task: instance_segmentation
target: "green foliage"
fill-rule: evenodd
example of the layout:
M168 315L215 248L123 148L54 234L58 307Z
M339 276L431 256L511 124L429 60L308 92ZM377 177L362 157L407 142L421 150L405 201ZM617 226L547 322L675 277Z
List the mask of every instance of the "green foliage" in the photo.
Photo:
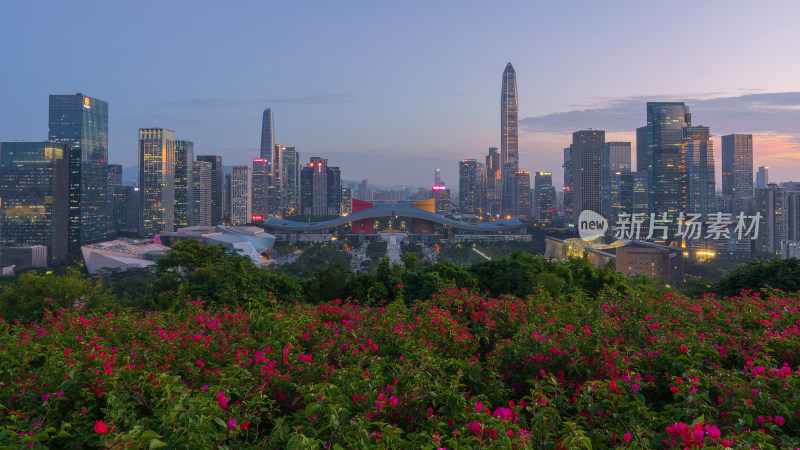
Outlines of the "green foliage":
M787 292L795 292L800 290L800 259L795 258L785 259L769 259L757 258L741 265L712 286L711 291L722 296L737 296L744 290L751 290L757 292L768 292L771 288Z
M28 271L20 275L15 279L7 281L0 289L0 316L8 320L17 319L24 321L37 320L42 317L43 311L60 308L72 308L84 310L96 310L102 308L112 309L115 307L112 295L101 280L94 281L74 268L68 268L61 274L45 274L34 271Z
M303 278L307 277L331 265L340 265L349 267L352 258L350 254L338 248L337 244L329 243L314 243L304 250L295 262L271 267L270 270L276 273L281 273Z
M378 241L369 243L366 249L366 256L373 260L378 260L383 258L386 254L388 246L387 242L383 241Z

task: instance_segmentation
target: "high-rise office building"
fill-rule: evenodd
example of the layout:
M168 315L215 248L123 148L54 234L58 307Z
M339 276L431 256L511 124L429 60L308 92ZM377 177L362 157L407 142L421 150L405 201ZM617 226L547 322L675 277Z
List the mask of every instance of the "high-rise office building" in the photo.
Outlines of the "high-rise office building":
M761 215L761 223L756 241L756 250L769 255L779 255L781 248L781 242L789 239L789 192L775 184L769 184L766 189L757 189L754 196L755 200L755 210ZM723 150L725 145L723 140Z
M437 186L432 186L431 190L431 194L434 199L434 209L435 213L441 215L445 215L449 213L451 208L450 189L443 185L439 185Z
M571 146L563 149L563 163L562 167L564 170L564 179L562 192L564 217L567 223L571 223L573 219L573 189L572 166L573 166L572 159L572 150Z
M709 128L701 126L686 126L684 130L684 146L687 193L686 212L699 213L704 221L708 219L710 213L716 212L715 156L714 155L714 143L710 140L711 136Z
M270 159L271 167L270 187L268 190L269 203L273 213L281 215L285 214L287 205L285 187L285 171L283 163L283 152L285 148L277 143L273 149L271 160Z
M327 158L312 157L308 165L302 168L300 176L301 184L301 200L300 205L302 214L310 216L325 216L332 215L337 216L341 215L342 208L341 201L342 197L341 180L341 173L339 167L329 167Z
M691 116L689 108L682 102L647 102L647 113L646 138L641 138L637 129L637 146L642 139L646 139L646 159L648 191L650 195L648 200L650 212L660 217L664 213L668 214L668 219L674 220L679 213L686 210L686 181L685 162L683 149L684 137L684 128L691 125Z
M174 231L175 182L175 144L174 131L162 128L141 128L139 132L139 186L140 202L139 235L143 237L152 237L158 234Z
M552 183L552 172L536 172L534 176L534 191L535 193L533 202L535 206L535 214L538 220L545 220L554 221L557 217L556 194L555 189Z
M122 165L116 164L108 164L107 169L106 200L107 208L106 215L107 213L106 220L107 228L106 233L109 235L115 232L116 228L115 225L116 221L115 216L114 201L114 194L116 186L122 185Z
M270 172L269 164L265 158L254 158L252 165L252 206L251 211L255 220L264 220L269 214L269 199L268 195Z
M192 196L193 208L192 226L210 226L212 223L211 217L212 217L213 163L205 161L195 161L193 164L193 194Z
M531 217L531 200L530 173L527 171L517 171L514 175L514 180L516 196L515 203L515 208L513 215L521 220L525 220Z
M518 103L516 75L513 67L509 61L504 71L501 94L501 134L500 163L502 171L502 215L512 214L515 209L516 196L514 177L519 168L518 155Z
M485 209L486 213L491 215L497 217L501 214L502 176L502 172L500 162L500 153L496 147L491 147L485 161L486 182L485 187L486 204Z
M605 141L605 132L601 130L581 130L573 133L573 139L571 147L571 157L573 193L573 220L576 224L580 213L584 210L589 210L599 213L601 208L601 160L602 148Z
M434 185L438 185L437 186L442 184L441 173L441 169L437 168L436 170L435 168L434 179Z
M69 155L70 147L66 144L50 142L2 142L0 146L0 237L0 244L4 246L23 246L42 245L48 247L49 259L53 262L62 262L68 253L69 188L70 173L69 168Z
M222 222L228 224L231 222L231 210L232 178L231 174L225 174L224 178L223 191L223 212L222 210L223 217Z
M369 180L365 179L360 182L356 191L355 198L366 201L372 201L369 194L368 181Z
M619 187L617 183L617 173L624 171L631 171L631 142L606 142L602 145L601 158L601 184L602 188L601 203L601 213L604 217L609 219L614 218L620 209L619 198Z
M284 209L291 211L295 211L299 208L300 185L300 172L299 154L295 147L284 147L282 151L282 173L284 190L282 202Z
M342 215L348 215L352 213L352 206L353 192L352 188L348 187L342 187Z
M246 224L252 222L252 169L248 166L233 166L231 177L231 223L235 226L241 226Z
M769 183L769 178L768 174L769 168L768 166L759 166L756 175L755 189L766 189Z
M174 213L175 227L180 228L190 226L193 208L192 203L193 173L194 151L194 146L193 142L184 140L177 140L175 143L175 209Z
M70 146L69 221L69 252L75 254L80 254L80 246L104 240L107 234L107 204L106 199L107 187L108 135L108 103L100 100L79 93L72 95L49 95L49 123L48 140L66 144Z
M261 138L260 157L271 164L275 143L273 113L271 107L264 110L262 117L262 131Z
M137 236L138 232L140 208L140 203L139 190L138 186L118 185L114 187L113 199L114 197L114 211L113 215L114 221L114 227L113 232L118 235Z
M478 204L478 196L479 192L478 183L478 165L476 159L465 159L459 162L459 208L461 213L470 214L478 214L479 209Z
M728 203L728 212L736 213L748 210L748 204L753 195L753 161L752 134L731 134L722 136L722 193Z
M221 156L211 155L201 155L196 158L197 161L209 162L212 166L211 171L211 225L216 225L221 224L223 219L224 187L225 175L223 171Z

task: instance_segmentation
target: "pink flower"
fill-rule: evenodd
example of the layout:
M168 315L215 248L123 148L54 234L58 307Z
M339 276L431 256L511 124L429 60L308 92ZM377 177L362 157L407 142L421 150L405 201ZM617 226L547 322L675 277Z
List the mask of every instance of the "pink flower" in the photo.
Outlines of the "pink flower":
M700 423L698 423L693 426L692 434L695 442L699 444L703 441L704 435L705 433L703 429L703 425Z
M471 432L476 435L480 435L482 431L482 424L478 422L472 422L468 424L468 427Z
M631 439L631 434L628 432L626 432L623 437L626 442L629 442Z
M728 440L723 440L722 443L722 445L726 447L730 447L732 445L732 441Z
M394 396L391 396L389 400L390 407L394 408L398 403L398 399Z
M225 395L224 391L219 391L217 398L218 402L218 405L223 409L227 409L228 407L228 401L229 399L225 397Z
M503 420L510 420L514 415L514 411L508 408L501 407L496 409L494 413L494 417L499 418Z
M674 394L677 394L679 392L679 388L676 386L671 386L670 389Z
M680 350L682 351L680 352L687 353L688 351L688 349L686 345L685 344L681 344Z
M95 432L100 434L104 434L108 431L108 427L106 423L102 421L99 420L95 422L94 429Z
M236 428L236 419L230 419L227 424L227 428L229 429L233 429Z
M774 421L775 424L779 426L781 426L785 423L785 419L783 417L779 416L775 416Z
M713 440L719 439L721 437L721 433L719 429L716 426L712 425L708 425L704 428L708 434L709 438Z
M475 405L476 412L481 412L483 408L483 406L481 402L476 402Z
M207 385L205 385L201 387L201 391L203 391L207 390L209 386Z
M383 404L383 402L381 401L375 401L375 405L378 411L382 410Z

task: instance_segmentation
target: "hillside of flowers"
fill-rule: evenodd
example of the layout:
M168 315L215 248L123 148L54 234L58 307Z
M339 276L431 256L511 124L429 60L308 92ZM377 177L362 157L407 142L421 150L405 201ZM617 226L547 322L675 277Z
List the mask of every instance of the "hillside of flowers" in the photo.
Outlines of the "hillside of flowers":
M609 290L590 297L554 298L542 290L524 298L479 294L456 288L436 293L429 300L381 302L335 301L317 304L258 302L232 307L210 305L198 300L168 311L87 311L81 303L47 311L38 322L0 321L0 448L7 448L340 448L792 448L800 445L800 295L775 292L769 295L748 292L733 298L629 295Z

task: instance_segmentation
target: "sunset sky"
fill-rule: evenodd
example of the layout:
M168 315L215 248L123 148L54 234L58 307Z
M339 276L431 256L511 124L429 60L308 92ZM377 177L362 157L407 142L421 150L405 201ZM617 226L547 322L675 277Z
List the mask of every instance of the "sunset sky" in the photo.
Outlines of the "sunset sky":
M109 102L109 162L133 167L137 159L137 129L156 126L174 129L178 138L195 141L195 154L220 154L225 165L247 164L258 154L262 110L273 107L277 143L297 147L303 161L318 155L341 167L343 179L367 179L376 184L428 185L436 168L441 168L445 182L457 187L457 160L484 157L489 146L499 146L501 74L509 60L516 68L521 122L520 168L529 171L554 171L554 182L560 186L562 149L571 142L571 132L585 128L606 129L607 140L634 140L635 127L644 125L646 101L684 101L691 107L694 125L707 125L717 138L717 163L721 160L718 136L735 132L754 134L754 166L769 165L771 181L800 181L800 1L549 2L375 1L317 2L205 1L69 2L0 2L1 80L6 99L0 111L0 141L43 140L47 137L48 95L80 92Z

